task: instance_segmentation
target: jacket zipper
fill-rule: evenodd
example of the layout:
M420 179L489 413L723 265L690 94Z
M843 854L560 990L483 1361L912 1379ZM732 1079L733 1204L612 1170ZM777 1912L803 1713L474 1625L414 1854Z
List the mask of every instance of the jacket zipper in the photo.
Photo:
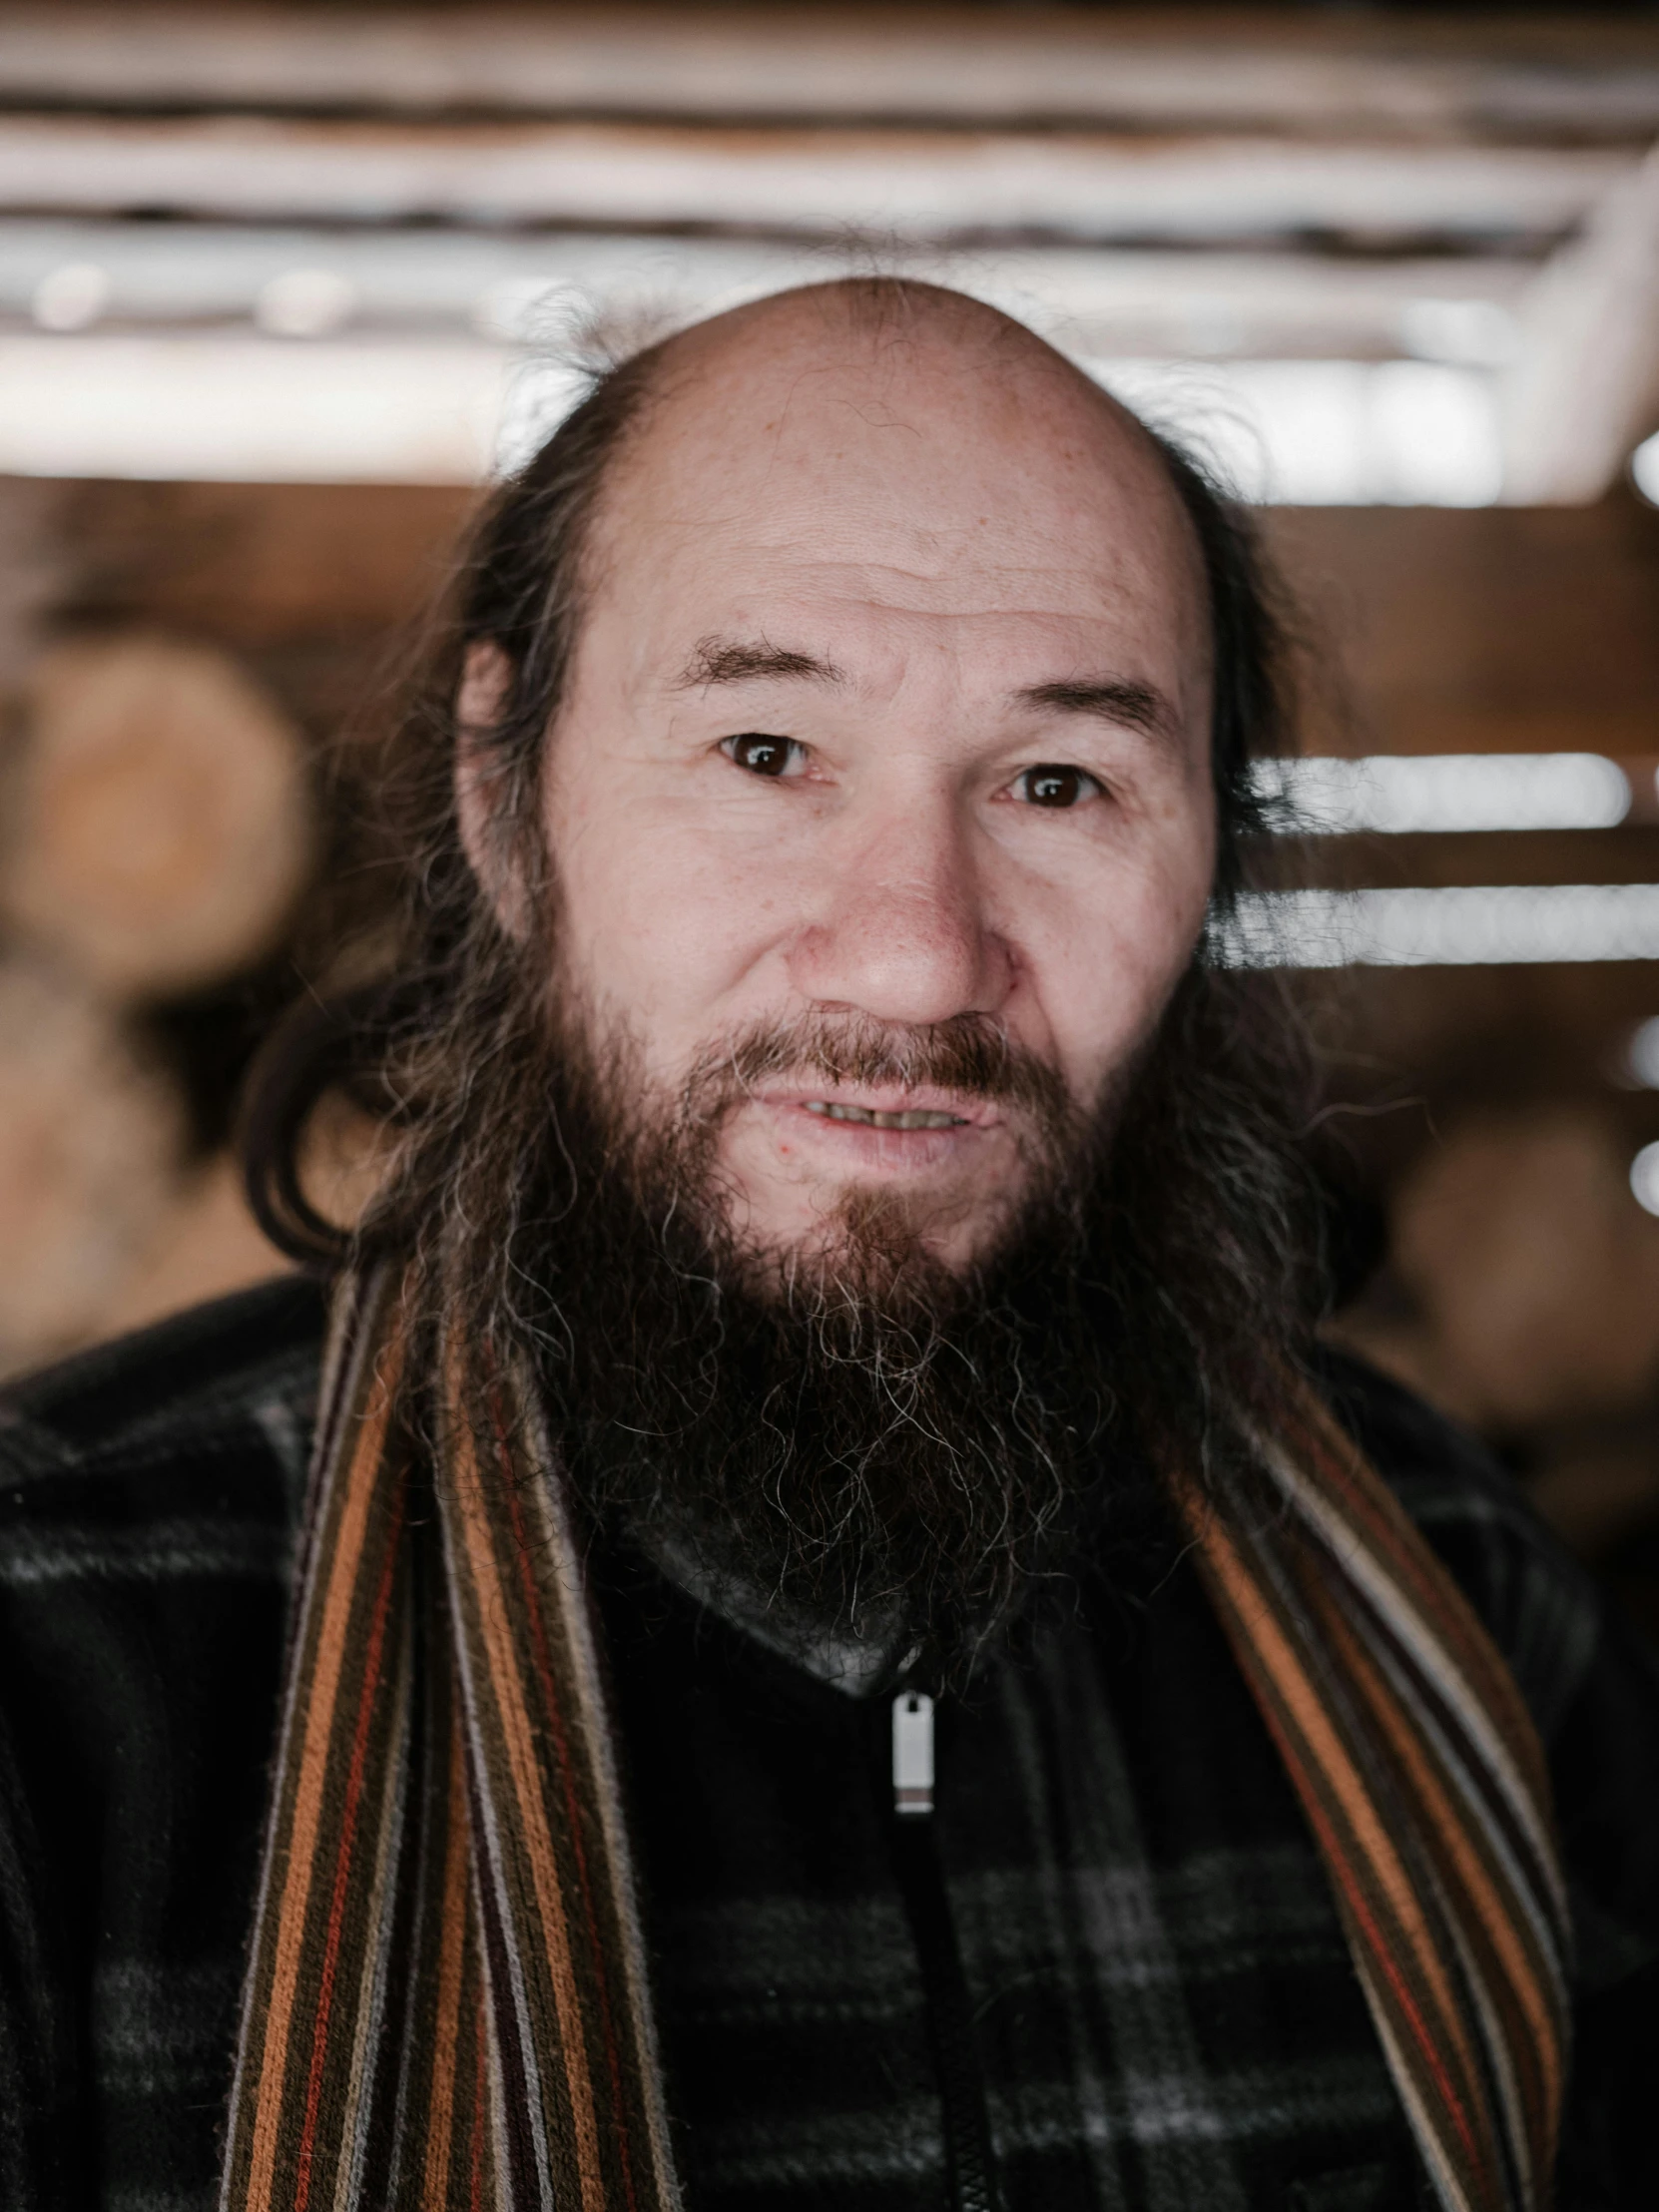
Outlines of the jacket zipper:
M973 2039L972 2014L937 1849L934 1821L934 1700L911 1690L896 1695L891 1708L892 1841L895 1868L911 1926L925 1991L930 2041L939 2091L952 2212L998 2212L999 2203L982 2075Z

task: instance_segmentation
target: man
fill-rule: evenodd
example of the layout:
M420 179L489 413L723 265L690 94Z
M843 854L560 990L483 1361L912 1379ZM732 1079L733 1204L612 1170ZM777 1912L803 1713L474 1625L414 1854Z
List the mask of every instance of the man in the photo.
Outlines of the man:
M296 1281L186 1318L13 1389L4 1448L4 2200L8 2206L520 2207L1490 2207L1651 2203L1659 1940L1659 1691L1653 1666L1480 1458L1394 1389L1313 1351L1304 1203L1274 1019L1213 956L1252 828L1248 755L1279 740L1271 625L1240 528L1193 471L1026 331L949 292L868 280L811 288L715 319L615 369L482 519L447 642L387 774L407 837L407 929L391 975L324 1018L254 1106L253 1165L271 1218L327 1252L292 1163L306 1099L341 1079L384 1115L386 1173L330 1297Z

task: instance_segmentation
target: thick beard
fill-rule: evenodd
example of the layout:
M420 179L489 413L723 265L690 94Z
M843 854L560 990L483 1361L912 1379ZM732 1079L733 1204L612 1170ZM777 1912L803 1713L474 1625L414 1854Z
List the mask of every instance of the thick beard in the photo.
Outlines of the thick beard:
M558 1052L557 1111L571 1202L547 1233L521 1241L519 1272L542 1289L538 1367L579 1494L597 1520L742 1612L761 1613L771 1640L804 1651L853 1639L905 1657L939 1682L966 1672L978 1647L1064 1569L1102 1488L1113 1315L1089 1284L1084 1199L1098 1177L1099 1131L1076 1120L1054 1075L976 1019L905 1033L826 1019L753 1031L695 1070L676 1106L648 1120L629 1104L644 1095L635 1053L567 1033ZM843 1082L907 1081L1001 1102L1024 1133L1025 1195L996 1228L992 1253L963 1276L930 1256L923 1223L902 1204L854 1190L835 1210L810 1251L760 1252L734 1235L714 1159L731 1110L760 1077L786 1070Z
M1284 1011L1250 979L1193 967L1107 1110L1080 1121L1054 1075L975 1020L907 1033L845 1023L764 1030L725 1046L649 1114L637 1056L516 972L504 996L461 995L452 1027L425 1038L401 1162L364 1236L412 1255L433 1342L461 1315L480 1408L502 1357L532 1360L575 1493L596 1531L764 1612L768 1636L803 1653L851 1638L910 1653L939 1686L962 1681L982 1646L1104 1561L1120 1576L1167 1543L1158 1472L1173 1463L1226 1511L1257 1510L1256 1440L1272 1426L1303 1345L1311 1293L1309 1184L1291 1128L1300 1087ZM1025 1193L978 1267L958 1275L937 1264L904 1208L849 1199L819 1246L787 1266L735 1238L715 1165L722 1117L754 1081L805 1064L845 1080L927 1081L1009 1102L1027 1138Z

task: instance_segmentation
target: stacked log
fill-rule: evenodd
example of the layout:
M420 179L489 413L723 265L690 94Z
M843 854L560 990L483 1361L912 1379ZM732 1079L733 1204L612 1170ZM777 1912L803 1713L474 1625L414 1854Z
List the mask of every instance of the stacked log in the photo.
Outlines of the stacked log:
M16 834L3 892L6 913L20 936L104 999L121 1004L194 989L250 965L274 944L308 871L311 839L303 749L292 726L227 655L211 649L143 636L63 644L40 658L26 690L26 744L17 772Z
M0 1373L15 1372L106 1333L271 1274L281 1264L249 1218L229 1157L192 1159L186 1107L175 1076L141 1048L141 1014L158 1003L223 982L268 956L280 941L311 870L314 836L303 740L279 709L228 655L199 645L141 633L61 643L39 656L23 688L5 781L7 834L0 858Z
M1344 1331L1363 1349L1471 1426L1498 1438L1513 1438L1645 1403L1659 1384L1659 1222L1640 1210L1630 1192L1626 1157L1606 1119L1582 1109L1553 1109L1468 1113L1447 1127L1395 1187L1389 1209L1389 1272L1397 1310L1380 1315L1363 1305L1347 1318Z
M39 967L14 959L0 966L0 1372L14 1372L97 1336L113 1294L143 1266L147 1251L164 1231L179 1177L185 1137L183 1105L166 1080L140 1062L106 1007Z

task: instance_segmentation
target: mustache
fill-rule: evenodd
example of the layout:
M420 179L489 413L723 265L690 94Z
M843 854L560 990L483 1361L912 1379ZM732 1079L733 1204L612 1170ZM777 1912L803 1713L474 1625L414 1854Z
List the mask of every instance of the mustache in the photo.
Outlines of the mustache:
M787 1020L762 1020L707 1050L694 1062L684 1085L682 1110L689 1120L717 1117L737 1105L763 1082L783 1076L816 1076L831 1084L931 1088L1024 1110L1051 1137L1060 1137L1075 1126L1075 1109L1061 1074L1028 1048L1016 1043L992 1016L964 1013L930 1025L890 1024L862 1014L818 1009Z

